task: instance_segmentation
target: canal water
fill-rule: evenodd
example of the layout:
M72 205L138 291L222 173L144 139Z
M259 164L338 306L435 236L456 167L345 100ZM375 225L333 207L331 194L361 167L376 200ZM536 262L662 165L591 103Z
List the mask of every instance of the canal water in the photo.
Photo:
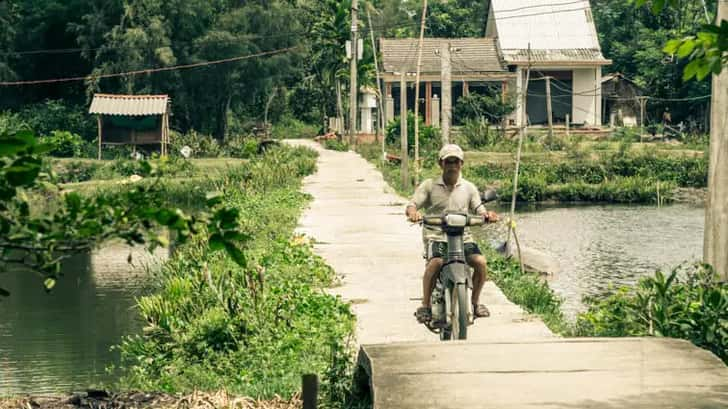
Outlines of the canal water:
M140 333L142 325L135 309L135 298L143 292L148 282L148 268L164 258L166 250L156 252L154 259L134 249L131 266L127 261L130 251L128 247L113 245L93 254L74 257L65 263L63 269L64 275L51 293L45 293L39 276L28 272L12 271L0 273L1 285L11 292L11 297L0 299L0 396L26 393L39 394L84 390L91 386L102 386L116 381L116 375L105 370L111 365L118 363L119 353L110 350L111 346L119 344L123 336Z
M13 272L0 273L0 282L13 293L10 298L0 300L0 395L30 393L34 394L82 390L90 386L112 383L117 377L106 372L106 368L118 362L118 352L110 351L110 347L119 343L123 336L140 333L142 325L135 307L135 298L148 289L149 275L142 266L151 260L137 253L134 257L136 267L127 265L128 248L111 246L94 255L76 258L64 267L65 275L50 295L44 292L39 278L29 273ZM603 293L613 286L634 284L641 276L652 274L657 269L669 269L683 262L700 259L702 249L704 212L702 208L678 205L658 209L653 206L566 206L556 207L520 208L517 213L519 237L524 245L546 252L559 260L561 271L548 278L550 286L565 299L564 312L571 317L582 307L581 300L584 295ZM502 239L505 232L497 224L483 230L487 237ZM157 260L163 259L166 251L156 253Z
M541 251L555 258L560 266L560 272L547 276L550 287L564 299L563 309L567 317L574 318L577 312L583 309L582 298L586 295L604 294L612 288L636 283L640 277L654 274L656 270L670 271L682 263L700 261L702 254L704 223L704 208L687 205L673 205L664 207L627 205L569 206L558 205L521 208L516 210L517 230L521 244ZM483 229L483 236L493 241L504 239L506 234L504 225ZM503 208L498 212L508 212Z

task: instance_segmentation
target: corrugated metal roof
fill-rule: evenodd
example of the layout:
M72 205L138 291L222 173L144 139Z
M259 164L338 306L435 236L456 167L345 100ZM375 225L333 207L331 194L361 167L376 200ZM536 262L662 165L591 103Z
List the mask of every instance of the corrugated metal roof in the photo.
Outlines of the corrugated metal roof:
M443 41L449 41L452 48L459 49L451 54L452 68L452 73L495 72L507 72L498 54L495 40L491 38L464 38L456 39L426 38L423 43L422 58L422 73L439 73L441 69L441 62L439 54L439 50ZM418 39L381 39L382 66L385 72L416 72L417 54Z
M574 49L551 49L547 50L531 49L530 54L531 63L567 64L584 63L592 64L606 65L612 62L605 59L599 49L583 49L578 48ZM529 55L528 49L502 49L503 58L509 63L528 63Z
M95 94L89 109L90 114L130 116L161 115L167 113L169 99L167 95L125 95Z
M596 62L604 64L610 63L602 55L590 5L588 0L491 0L486 32L491 36L497 37L499 45L503 52L503 58L509 63L516 61L527 61L527 49L531 46L532 57L543 62Z

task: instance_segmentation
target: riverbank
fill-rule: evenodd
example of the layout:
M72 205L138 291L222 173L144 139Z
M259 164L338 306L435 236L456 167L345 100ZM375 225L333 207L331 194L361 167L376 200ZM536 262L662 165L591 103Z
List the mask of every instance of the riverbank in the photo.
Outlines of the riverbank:
M300 389L300 376L305 373L320 374L322 402L342 402L346 392L351 355L348 348L354 320L348 305L326 292L337 280L335 272L313 253L310 241L292 233L300 213L311 198L300 192L301 179L316 170L316 152L302 148L278 147L251 159L242 166L222 159L220 166L196 167L193 173L174 177L167 175L157 180L153 173L139 181L118 182L118 178L99 184L94 180L80 183L84 195L113 194L137 183L157 184L151 200L194 208L205 201L206 193L213 190L220 192L223 203L241 213L238 240L243 249L242 260L233 261L225 252L214 252L216 243L207 243L199 235L176 249L171 259L148 279L151 290L138 299L139 319L146 324L141 334L129 334L117 348L122 363L114 369L122 374L120 382L109 389L116 391L139 390L181 394L197 391L226 391L233 396L248 396L265 401L296 395Z

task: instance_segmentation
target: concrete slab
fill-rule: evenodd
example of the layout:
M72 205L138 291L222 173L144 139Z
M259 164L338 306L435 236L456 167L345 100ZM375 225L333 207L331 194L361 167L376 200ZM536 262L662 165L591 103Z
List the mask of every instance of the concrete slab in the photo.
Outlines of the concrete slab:
M576 408L610 409L615 408L728 408L728 368L710 352L697 348L687 341L661 338L562 339L553 338L548 340L513 342L490 342L408 343L362 346L359 357L360 368L371 383L372 399L375 408Z
M406 222L404 208L409 199L398 196L375 167L355 152L340 152L323 149L318 143L307 140L288 140L289 144L306 146L319 151L318 172L304 179L303 191L313 196L313 201L300 219L297 231L313 238L317 243L314 248L343 278L342 285L331 290L346 300L353 301L353 309L357 317L357 341L361 344L412 341L438 341L438 337L416 322L413 313L421 301L421 279L424 267L420 227ZM481 341L490 340L495 341L549 338L554 336L541 321L530 316L516 305L510 302L492 282L487 282L481 298L491 310L491 317L479 320L469 328L468 339Z

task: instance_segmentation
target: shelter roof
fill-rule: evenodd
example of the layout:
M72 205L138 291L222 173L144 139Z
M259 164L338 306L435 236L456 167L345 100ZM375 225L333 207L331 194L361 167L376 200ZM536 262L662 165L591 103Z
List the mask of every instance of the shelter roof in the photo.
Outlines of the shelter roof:
M454 50L451 54L452 68L452 73L503 72L507 72L499 56L495 39L491 38L456 38L452 39L438 38L425 38L423 44L421 73L439 73L441 69L441 61L439 51L443 42L449 42ZM406 39L380 39L383 66L384 72L415 72L417 67L417 57L418 39L410 38Z
M95 94L89 109L90 114L130 116L162 115L167 113L169 108L169 97L166 95L123 95L101 94Z

